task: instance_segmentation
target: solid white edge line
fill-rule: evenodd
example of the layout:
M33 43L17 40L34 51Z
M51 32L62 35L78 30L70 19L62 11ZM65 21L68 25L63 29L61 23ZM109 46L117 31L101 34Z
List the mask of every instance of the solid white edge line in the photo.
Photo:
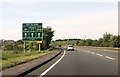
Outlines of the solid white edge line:
M64 52L60 59L59 59L51 66L46 70L39 76L37 77L41 77L51 70L54 66L60 62L65 55L66 51L64 49Z
M107 58L111 60L116 60L113 58L108 56L104 56Z

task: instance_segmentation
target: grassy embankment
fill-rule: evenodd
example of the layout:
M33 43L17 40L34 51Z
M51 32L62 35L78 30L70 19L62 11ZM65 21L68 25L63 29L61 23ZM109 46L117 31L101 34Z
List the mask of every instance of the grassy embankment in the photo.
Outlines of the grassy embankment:
M0 64L2 64L2 67L1 66L2 70L6 69L7 68L15 66L22 63L24 63L37 58L39 58L43 56L52 53L53 51L47 51L46 49L45 51L41 51L42 52L34 51L34 52L32 51L33 52L19 53L19 54L14 53L10 51L5 51L5 52L2 52L2 61L0 61ZM2 63L1 63L2 62Z
M71 41L58 41L52 44L57 45L67 46L70 45L74 45L77 47L89 47L102 48L112 50L120 50L120 48L116 47L103 47L91 46L85 46L75 45L77 42L78 41L73 40Z
M107 51L111 50L109 51L115 51L116 52L120 51L120 48L114 47L101 47L89 46L75 46L75 48L80 48L78 49L85 48L89 48L100 49L109 50Z

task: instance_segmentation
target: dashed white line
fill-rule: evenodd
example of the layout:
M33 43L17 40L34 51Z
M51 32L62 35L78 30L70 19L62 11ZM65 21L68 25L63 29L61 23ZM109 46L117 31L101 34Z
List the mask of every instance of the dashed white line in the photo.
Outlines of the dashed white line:
M98 54L96 55L101 56L102 56L104 55Z
M116 60L114 58L107 56L105 56L106 58L112 60Z
M91 52L91 54L96 54L93 52Z
M46 70L39 76L37 77L42 77L43 76L52 69L55 65L59 63L65 55L66 51L64 49L64 52L60 59L59 59L51 66Z
M98 55L98 56L102 56L104 55L92 52L85 50L81 50L84 52L85 52ZM106 58L111 60L115 60L117 59L107 56L103 56Z
M83 51L82 49L81 51Z
M89 53L90 53L90 51L86 51Z

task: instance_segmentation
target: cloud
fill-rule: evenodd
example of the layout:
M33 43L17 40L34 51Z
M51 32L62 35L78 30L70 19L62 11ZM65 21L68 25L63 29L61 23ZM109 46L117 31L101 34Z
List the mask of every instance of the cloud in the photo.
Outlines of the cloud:
M93 3L71 3L64 3L66 2L60 3L53 3L55 2L49 3L40 3L38 0L34 1L33 0L28 2L25 2L28 0L23 1L23 0L20 1L16 0L12 2L12 0L7 2L8 1L6 0L6 2L3 2L4 4L2 8L4 9L3 12L4 15L2 17L2 30L3 28L2 35L4 36L0 37L0 38L4 38L3 37L8 39L11 38L15 39L19 39L21 38L22 30L21 32L22 23L25 22L31 23L35 22L40 23L42 22L44 27L49 26L50 26L55 30L55 34L54 39L63 38L69 38L73 37L84 38L84 36L91 38L97 38L101 37L103 33L108 32L115 34L117 34L117 27L118 23L117 10L117 3L97 3L97 4L93 2ZM6 33L8 32L9 34ZM6 22L7 20L7 24ZM19 2L16 2L17 1Z
M84 34L85 35L89 38L98 38L102 36L105 32L109 32L113 34L118 34L118 21L117 21L118 19L117 12L118 14L117 10L111 10L107 11L94 13L90 13L76 14L70 18L71 17L67 17L62 19L63 18L56 20L54 20L48 23L55 25L53 26L56 31L55 38L63 38L67 37L65 38L73 37L84 38Z

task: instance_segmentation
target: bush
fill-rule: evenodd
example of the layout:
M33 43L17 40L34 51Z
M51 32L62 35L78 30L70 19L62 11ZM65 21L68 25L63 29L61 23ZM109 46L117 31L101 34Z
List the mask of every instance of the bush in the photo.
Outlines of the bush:
M14 45L13 50L15 53L22 53L24 49L23 47L18 45Z
M7 45L4 47L5 52L7 50L13 50L13 45L11 44Z

